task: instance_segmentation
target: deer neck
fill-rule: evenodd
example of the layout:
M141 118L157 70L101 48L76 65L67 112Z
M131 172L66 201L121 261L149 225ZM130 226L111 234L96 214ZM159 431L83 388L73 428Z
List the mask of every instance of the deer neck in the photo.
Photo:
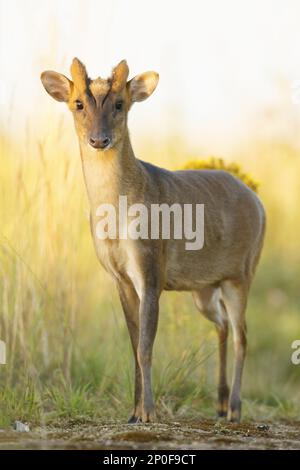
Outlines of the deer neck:
M135 182L138 181L141 174L141 168L137 160L134 155L129 136L127 131L124 139L117 145L114 148L103 151L99 150L97 151L93 149L85 143L80 143L80 147L83 170L84 177L91 209L94 210L101 204L109 203L118 206L119 195L126 195L130 197L130 195L135 187Z

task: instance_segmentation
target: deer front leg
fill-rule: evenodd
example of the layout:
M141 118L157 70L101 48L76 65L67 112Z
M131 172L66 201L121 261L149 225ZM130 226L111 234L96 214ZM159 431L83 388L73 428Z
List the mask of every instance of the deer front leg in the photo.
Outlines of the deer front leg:
M149 422L155 420L155 409L152 391L151 378L152 351L157 329L159 308L159 293L156 289L148 288L142 293L141 298L139 314L140 323L139 328L139 339L137 355L142 377L142 415L141 417L143 422Z
M142 414L142 394L141 371L139 363L137 359L137 351L139 339L139 299L134 288L131 283L119 282L118 287L119 294L126 321L130 337L134 355L135 363L135 385L134 408L133 414L127 422L132 424L140 421Z

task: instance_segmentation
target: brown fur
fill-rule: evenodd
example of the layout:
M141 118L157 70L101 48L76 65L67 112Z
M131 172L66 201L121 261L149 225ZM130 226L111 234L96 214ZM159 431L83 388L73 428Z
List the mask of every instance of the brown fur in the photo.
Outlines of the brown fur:
M127 114L133 102L147 98L156 87L158 76L155 72L147 72L127 82L128 70L126 62L122 61L107 81L102 79L88 80L84 67L77 62L73 62L72 69L73 83L63 76L52 72L44 72L41 77L46 90L56 99L64 98L73 114L80 145L84 176L91 208L91 227L97 255L101 263L116 281L129 331L134 353L136 367L135 382L135 405L131 422L152 420L154 416L154 404L151 385L152 350L157 327L160 295L163 290L184 290L193 292L197 308L209 319L215 323L219 338L220 353L219 396L218 413L233 421L239 420L241 411L240 391L243 365L246 352L246 330L245 313L249 289L263 244L265 221L264 209L255 193L239 180L224 171L195 170L171 172L136 159L130 141L127 126ZM111 203L117 207L119 195L128 195L128 204L143 203L148 207L154 203L205 204L205 243L203 249L196 251L186 251L185 240L120 240L99 240L95 233L97 207L102 203ZM226 352L229 321L232 327L235 352L233 380L230 392L227 384L226 369ZM89 141L90 135L109 135L112 144L105 150L91 148ZM83 103L84 110L76 111L76 99ZM123 104L122 110L116 113L115 104L121 100Z

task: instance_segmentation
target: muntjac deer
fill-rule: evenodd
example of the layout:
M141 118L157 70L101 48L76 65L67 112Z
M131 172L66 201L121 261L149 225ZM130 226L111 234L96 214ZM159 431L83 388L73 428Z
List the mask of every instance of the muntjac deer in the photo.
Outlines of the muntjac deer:
M217 170L203 170L169 171L137 159L132 149L127 126L127 115L133 103L144 100L152 94L158 83L158 74L152 71L141 74L128 81L129 70L126 61L121 62L114 68L110 78L93 80L88 77L85 66L75 57L71 67L72 81L62 74L52 71L42 72L41 79L47 92L58 101L66 102L73 115L79 142L84 175L91 211L90 222L96 253L101 263L114 279L118 289L128 328L135 358L135 391L134 410L129 422L148 422L156 417L151 382L152 351L157 328L159 311L159 300L162 290L192 291L197 308L215 324L218 335L220 360L218 394L218 414L232 421L239 421L241 414L240 390L246 349L246 330L245 313L249 289L262 248L265 228L265 215L263 207L256 194L242 182L226 172ZM180 239L172 234L168 240L160 235L156 238L130 237L101 238L97 236L97 210L101 204L110 204L117 209L120 196L127 196L128 204L141 204L148 209L153 205L204 204L204 243L202 249L187 250L184 237ZM226 374L228 323L233 327L234 361L232 387L228 388Z

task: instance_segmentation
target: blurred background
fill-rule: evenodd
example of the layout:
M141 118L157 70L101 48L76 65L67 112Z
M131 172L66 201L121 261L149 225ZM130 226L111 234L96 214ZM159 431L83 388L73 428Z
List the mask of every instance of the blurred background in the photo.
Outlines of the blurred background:
M0 425L9 424L13 418L45 423L62 417L121 418L129 414L133 384L132 356L124 320L113 283L96 261L89 230L88 205L82 176L78 147L71 116L65 105L54 102L43 90L39 76L44 69L52 69L68 75L72 58L77 56L85 63L91 77L107 77L120 59L127 58L131 76L152 69L160 73L159 87L149 100L133 107L129 121L136 156L171 169L181 168L188 161L216 156L238 164L260 184L258 192L267 209L268 225L265 247L250 298L248 310L249 347L244 379L244 412L247 419L300 418L300 367L291 363L291 343L300 337L300 254L299 250L300 204L300 55L299 2L291 0L238 1L204 0L171 1L117 0L0 0L0 338L7 343L7 366L0 366ZM217 345L213 326L198 314L189 294L169 293L162 295L160 321L154 356L154 386L160 413L164 417L215 416Z

